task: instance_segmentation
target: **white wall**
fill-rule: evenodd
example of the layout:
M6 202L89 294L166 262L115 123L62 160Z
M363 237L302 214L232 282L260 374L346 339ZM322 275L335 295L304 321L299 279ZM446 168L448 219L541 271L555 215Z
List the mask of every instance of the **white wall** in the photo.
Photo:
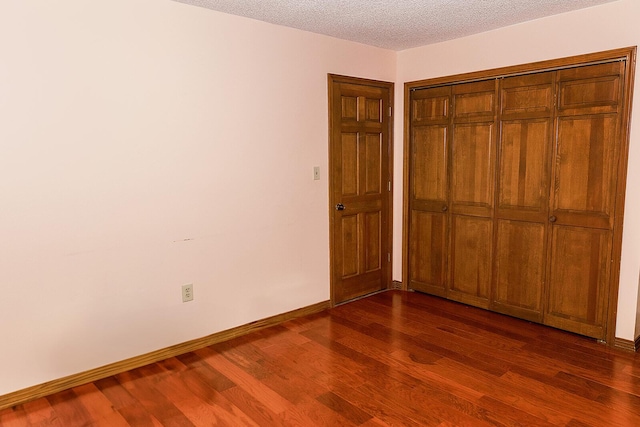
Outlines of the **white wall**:
M612 3L533 21L469 37L399 52L396 83L396 112L402 111L403 86L405 82L533 62L631 46L640 45L640 0L620 0ZM629 168L626 201L616 337L632 340L640 333L640 318L635 315L640 309L640 299L638 295L638 277L640 270L640 189L637 184L640 180L640 98L640 85L636 84L629 155ZM402 114L396 114L395 139L395 190L394 217L402 216L402 181L403 137ZM395 221L394 226L394 279L401 280L401 253L402 223Z
M0 2L0 318L0 395L329 299L327 72L391 81L395 80L396 52L389 51L219 13L167 0L4 0ZM195 302L182 304L180 286L194 283ZM321 166L321 181L312 181L312 169Z

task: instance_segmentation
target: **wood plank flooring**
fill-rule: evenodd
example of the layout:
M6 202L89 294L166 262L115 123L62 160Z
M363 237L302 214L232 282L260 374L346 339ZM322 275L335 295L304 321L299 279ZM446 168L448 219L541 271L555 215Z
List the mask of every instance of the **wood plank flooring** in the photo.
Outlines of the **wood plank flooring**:
M611 349L586 338L417 293L389 291L174 358L88 384L0 412L1 427L26 426L448 426L640 426L640 356Z

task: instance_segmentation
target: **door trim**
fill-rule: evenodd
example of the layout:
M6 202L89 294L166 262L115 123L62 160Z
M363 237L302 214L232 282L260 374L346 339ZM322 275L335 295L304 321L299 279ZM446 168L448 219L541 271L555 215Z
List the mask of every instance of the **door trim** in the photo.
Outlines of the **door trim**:
M332 121L333 91L335 85L341 83L385 88L389 90L389 102L391 109L388 122L388 132L389 136L388 147L388 170L383 172L388 174L388 179L392 184L383 203L387 203L388 221L382 232L387 232L387 247L382 251L388 253L389 260L385 279L386 289L391 289L392 285L393 249L393 138L393 126L395 109L394 100L394 84L395 83L334 74L329 73L328 78L328 166L328 178L329 204L328 208L329 224L330 280L330 297L331 307L335 306L335 289L334 268L337 256L334 252L334 217L333 212L336 202L331 186L333 177L332 173L334 169L332 150L333 125Z
M618 175L615 202L611 261L612 267L610 272L606 327L606 344L613 347L617 341L615 336L620 274L620 267L622 247L622 235L630 135L631 105L634 88L637 46L531 63L423 80L404 83L404 88L403 195L403 229L402 233L403 265L402 271L403 289L407 290L409 279L409 207L410 147L410 132L411 92L416 89L498 78L588 65L603 62L626 61L625 82L621 115L620 144L620 154L618 166Z

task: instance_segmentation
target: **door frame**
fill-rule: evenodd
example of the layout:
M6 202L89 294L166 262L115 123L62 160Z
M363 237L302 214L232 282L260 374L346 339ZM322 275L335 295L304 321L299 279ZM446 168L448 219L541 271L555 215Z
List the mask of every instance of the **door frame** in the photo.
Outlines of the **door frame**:
M410 133L411 91L416 89L457 83L468 82L561 69L617 60L626 60L626 66L620 132L620 152L614 209L614 218L611 261L612 265L609 280L609 288L606 321L606 345L636 350L638 345L615 338L619 288L625 196L630 136L631 106L634 88L637 46L629 47L569 57L448 76L404 83L404 92L403 195L403 232L402 241L403 257L402 264L403 289L407 291L409 276L409 205L410 197L409 193L410 165Z
M382 81L328 73L327 77L328 81L328 177L329 205L328 204L329 225L330 284L330 301L331 307L335 307L335 277L334 273L337 255L334 250L334 217L333 213L336 203L332 189L333 173L335 167L333 159L333 125L332 118L334 97L333 93L334 85L342 83L383 88L389 89L389 103L391 108L388 123L388 132L389 138L387 155L388 170L381 173L387 173L390 183L390 190L386 192L387 197L383 197L383 201L387 206L388 217L387 224L383 228L382 232L387 234L387 248L381 248L382 253L387 252L389 255L387 273L385 279L386 289L390 289L392 284L393 250L393 136L394 114L395 110L394 99L394 83Z

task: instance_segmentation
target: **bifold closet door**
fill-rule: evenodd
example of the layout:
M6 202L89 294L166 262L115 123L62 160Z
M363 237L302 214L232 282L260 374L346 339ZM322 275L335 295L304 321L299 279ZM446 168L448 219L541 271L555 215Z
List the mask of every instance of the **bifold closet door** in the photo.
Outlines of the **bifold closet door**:
M538 322L542 320L542 304L546 271L550 168L553 133L553 112L554 72L504 78L500 85L500 112L499 117L500 133L498 149L497 199L496 220L496 254L492 310Z
M493 216L495 177L496 139L497 133L495 119L497 102L496 91L496 81L491 80L457 85L452 88L452 100L453 106L451 139L450 242L450 285L448 291L449 298L472 305L487 308L489 304L493 255Z
M607 339L608 306L616 260L614 256L614 230L618 189L625 187L617 182L626 143L623 126L625 81L627 60L608 62L466 82L442 84L441 80L435 80L440 86L412 89L410 93L410 128L408 268L409 288L600 339Z
M550 218L551 227L547 308L544 318L545 324L596 338L605 338L606 311L609 293L616 182L620 147L620 130L623 81L625 62L620 61L557 71L557 116Z
M446 296L448 277L448 267L449 189L448 179L449 171L449 146L451 99L451 86L418 90L411 94L411 117L410 190L409 246L409 288L439 296Z
M492 261L493 211L496 131L495 123L496 89L493 80L476 83L418 90L411 94L411 149L409 251L410 288L446 297L485 308L489 306Z

